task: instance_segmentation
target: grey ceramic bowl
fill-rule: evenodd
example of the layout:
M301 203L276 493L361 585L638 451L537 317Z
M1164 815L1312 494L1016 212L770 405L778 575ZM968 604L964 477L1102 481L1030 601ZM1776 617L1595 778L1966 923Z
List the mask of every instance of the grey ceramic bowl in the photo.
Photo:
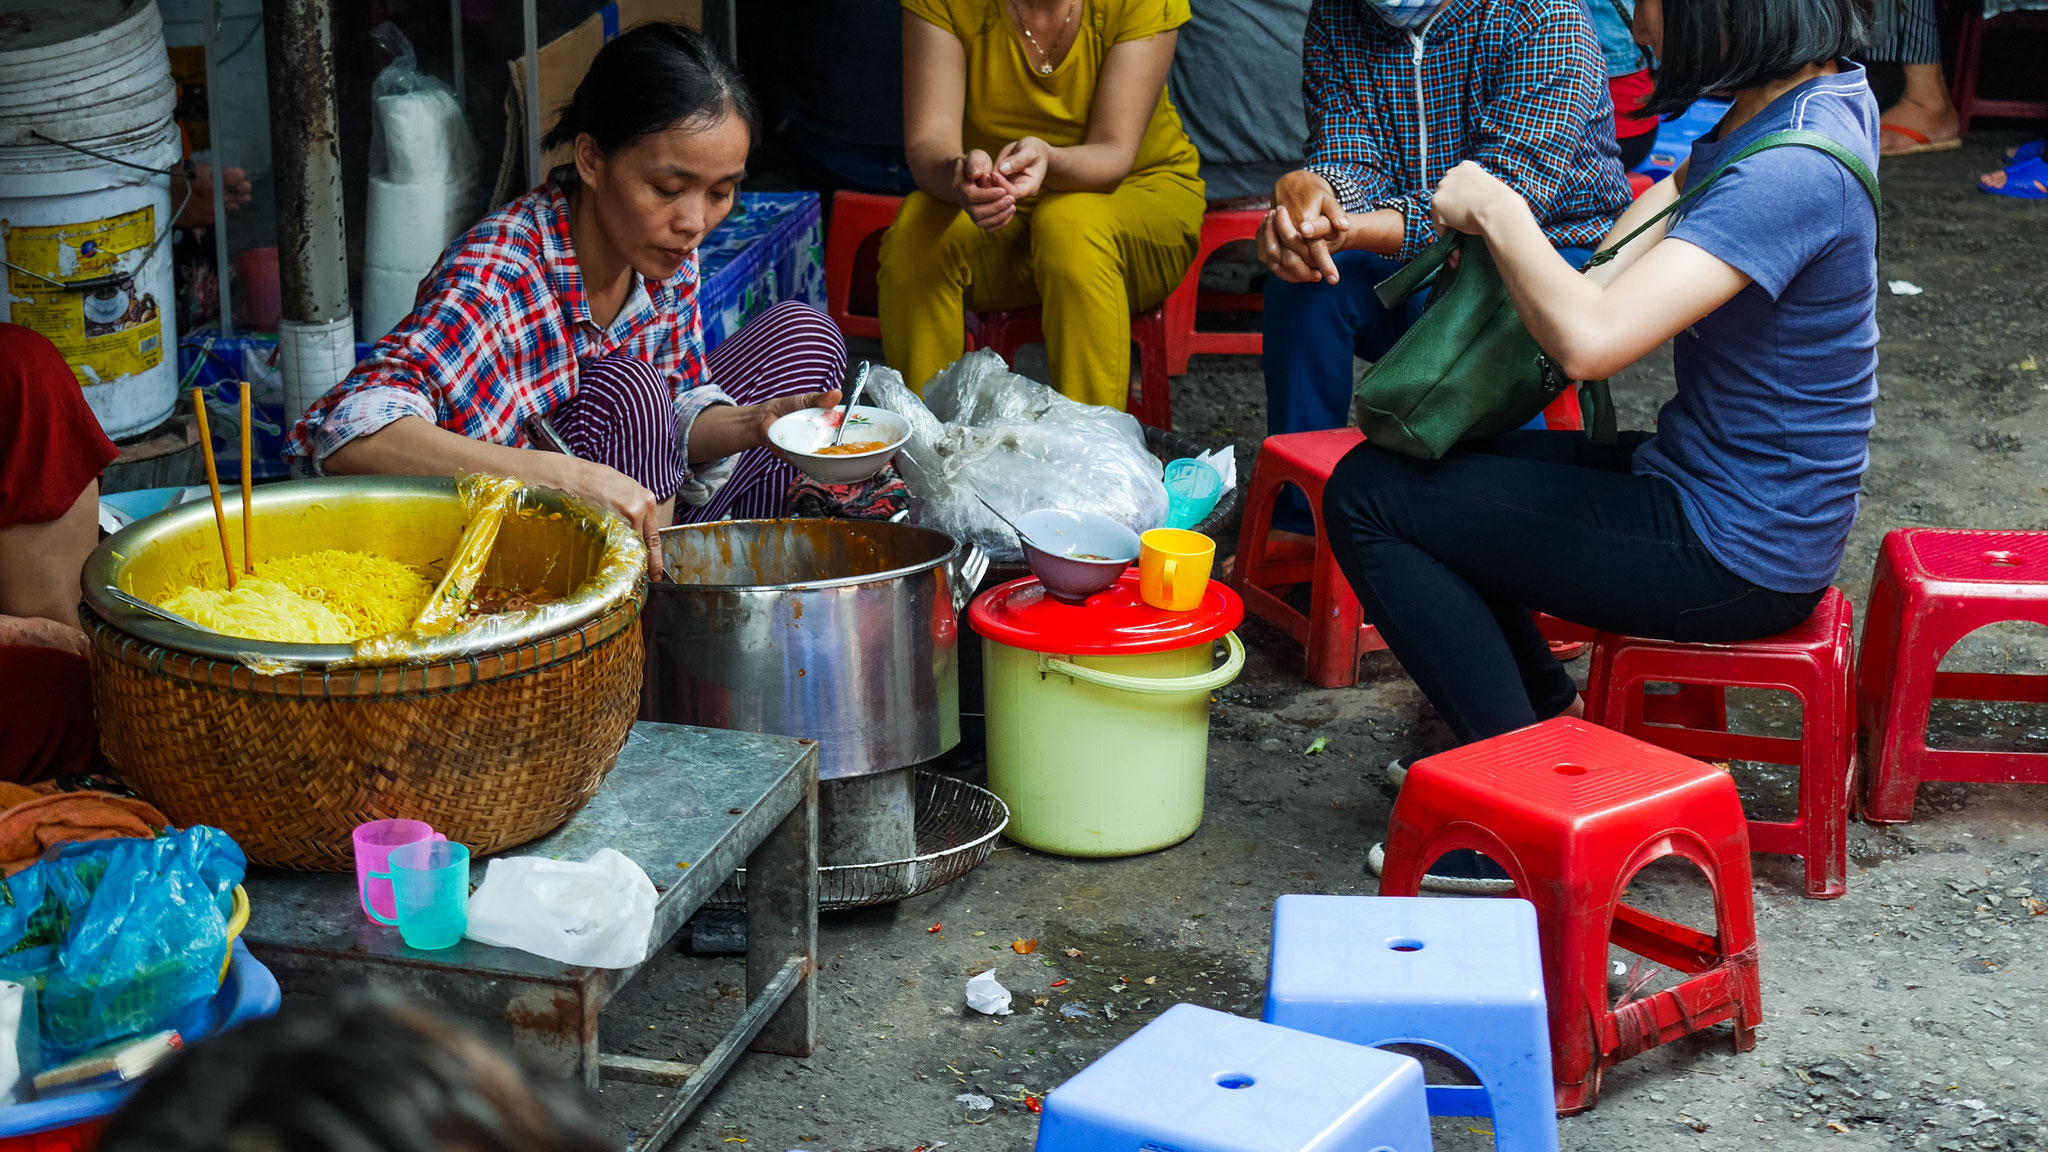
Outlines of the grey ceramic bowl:
M1141 545L1137 534L1115 521L1100 515L1059 510L1042 510L1026 514L1015 521L1022 534L1023 552L1032 571L1052 595L1066 600L1082 600L1111 586L1137 558Z

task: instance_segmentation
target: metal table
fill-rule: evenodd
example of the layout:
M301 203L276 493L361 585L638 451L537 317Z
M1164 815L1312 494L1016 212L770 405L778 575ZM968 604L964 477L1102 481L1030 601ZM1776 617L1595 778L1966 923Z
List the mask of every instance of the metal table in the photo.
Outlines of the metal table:
M425 952L406 948L397 930L370 923L360 909L352 875L253 869L245 882L254 908L243 938L288 992L327 995L367 983L393 987L472 1019L502 1023L519 1050L595 1089L600 1076L685 1087L634 1148L659 1148L747 1049L807 1057L815 1046L814 970L817 909L817 745L809 740L645 722L635 724L617 766L595 798L560 830L507 853L582 860L601 847L613 847L639 863L659 890L650 959L737 868L747 867L747 1009L700 1066L600 1054L598 1016L611 996L639 971L584 968L466 940L449 949Z

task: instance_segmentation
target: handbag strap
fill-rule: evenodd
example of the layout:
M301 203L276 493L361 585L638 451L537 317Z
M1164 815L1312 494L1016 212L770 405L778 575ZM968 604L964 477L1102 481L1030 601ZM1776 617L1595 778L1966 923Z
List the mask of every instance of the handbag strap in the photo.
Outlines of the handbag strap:
M1801 129L1784 129L1762 136L1719 164L1702 180L1694 184L1673 202L1636 228L1619 242L1594 254L1584 267L1588 269L1607 263L1640 235L1701 194L1733 165L1756 154L1774 148L1792 146L1811 148L1833 157L1856 177L1871 202L1881 231L1882 208L1881 195L1876 178L1862 159L1834 139L1813 131Z

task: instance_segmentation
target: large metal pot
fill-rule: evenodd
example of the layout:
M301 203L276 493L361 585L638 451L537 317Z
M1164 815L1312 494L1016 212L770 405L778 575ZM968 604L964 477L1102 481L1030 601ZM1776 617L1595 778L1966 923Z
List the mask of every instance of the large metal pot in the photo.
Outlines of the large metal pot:
M813 738L821 744L821 776L828 779L886 773L937 757L959 743L958 617L986 565L983 554L940 532L902 524L828 519L723 521L675 527L661 532L666 579L653 585L643 619L648 652L642 719Z

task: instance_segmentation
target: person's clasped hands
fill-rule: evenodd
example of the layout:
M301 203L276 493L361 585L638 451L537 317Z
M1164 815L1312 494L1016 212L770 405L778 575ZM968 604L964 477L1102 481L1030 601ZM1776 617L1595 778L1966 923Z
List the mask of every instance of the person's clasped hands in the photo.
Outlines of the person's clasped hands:
M1006 145L994 159L981 149L971 150L954 162L953 186L962 196L966 211L977 226L987 231L999 230L1014 219L1018 204L1042 191L1051 156L1051 147L1042 139L1028 136Z
M1332 255L1344 249L1352 223L1332 186L1320 175L1304 170L1285 175L1275 184L1274 201L1258 229L1257 244L1260 260L1277 276L1290 283L1326 282L1334 285L1340 279Z

